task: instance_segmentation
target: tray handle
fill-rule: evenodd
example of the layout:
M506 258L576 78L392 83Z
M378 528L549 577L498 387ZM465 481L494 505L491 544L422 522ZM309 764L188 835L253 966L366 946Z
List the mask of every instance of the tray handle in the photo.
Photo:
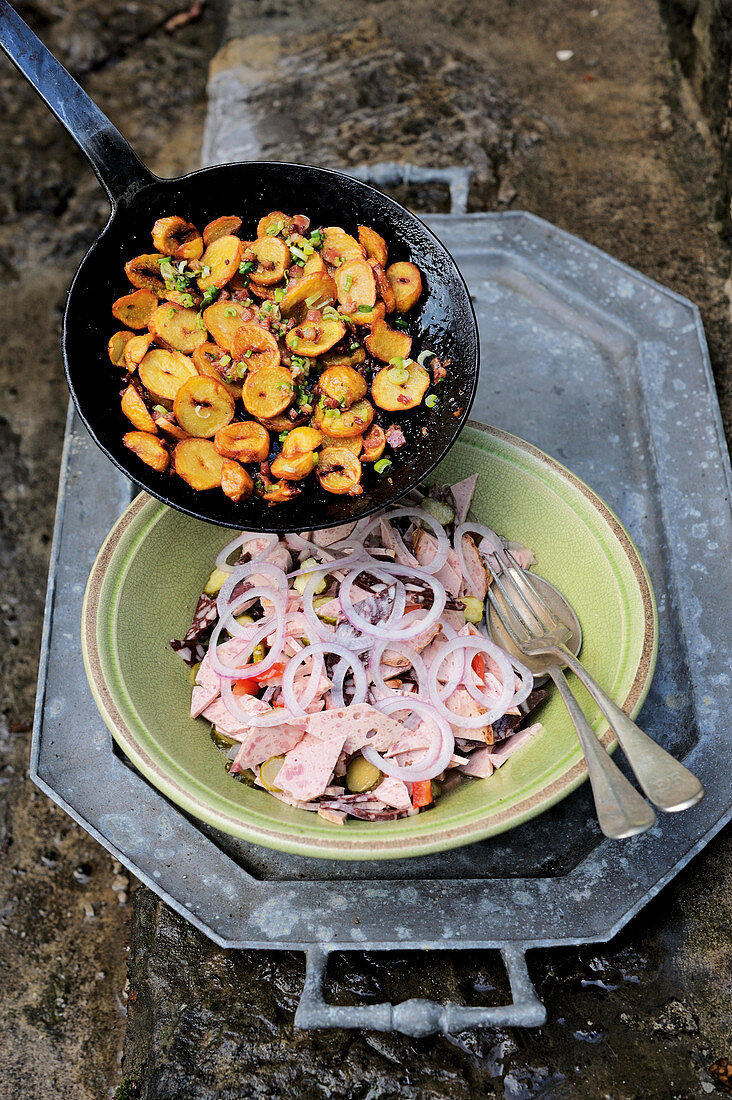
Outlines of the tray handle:
M473 169L465 166L452 166L440 168L418 166L410 163L388 162L371 163L343 169L347 174L385 190L403 184L410 184L414 185L440 183L446 184L450 191L450 214L463 214L467 212L469 193Z
M506 1026L538 1027L546 1023L546 1010L536 993L528 972L524 947L507 943L500 950L508 975L513 1001L508 1005L488 1007L465 1006L450 1002L442 1004L427 999L415 998L396 1005L389 1003L347 1006L334 1006L324 1000L324 980L330 949L317 944L306 951L306 972L303 990L295 1015L295 1026L302 1029L319 1028L357 1028L365 1030L397 1031L415 1038L436 1033L455 1034L470 1028Z

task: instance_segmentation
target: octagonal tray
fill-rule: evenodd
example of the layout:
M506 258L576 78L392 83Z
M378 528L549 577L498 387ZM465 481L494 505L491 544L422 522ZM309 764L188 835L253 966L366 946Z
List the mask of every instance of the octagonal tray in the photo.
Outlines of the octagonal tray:
M587 784L540 818L503 836L453 852L378 864L317 861L258 848L192 820L161 796L116 750L86 684L78 640L84 585L100 544L131 498L131 486L96 450L73 415L69 416L49 585L31 765L32 779L149 887L223 947L287 948L308 952L307 982L295 1021L301 1026L399 1029L416 1035L486 1024L539 1024L546 1017L530 983L524 955L530 947L608 940L680 870L732 816L732 770L718 766L727 756L732 640L729 617L714 612L732 606L730 466L700 318L693 304L568 234L528 214L433 216L429 222L454 255L470 286L482 334L481 384L472 414L530 441L560 460L601 494L626 524L645 558L658 598L660 640L657 673L639 721L646 730L696 772L708 790L704 801L682 815L662 817L648 834L621 842L605 840L596 825ZM334 1007L324 1003L321 984L329 951L409 948L499 948L508 968L514 1003L487 1009L427 1002Z

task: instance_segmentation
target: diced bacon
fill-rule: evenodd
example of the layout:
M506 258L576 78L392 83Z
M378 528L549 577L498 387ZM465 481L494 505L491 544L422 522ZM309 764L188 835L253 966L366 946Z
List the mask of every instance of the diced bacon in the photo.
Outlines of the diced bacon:
M410 810L412 806L408 788L404 782L398 779L387 776L381 782L372 792L376 798L386 805L399 809Z
M495 768L499 767L519 749L523 747L530 740L543 728L541 723L536 723L511 736L501 743L499 747L493 747L489 752L489 759Z
M355 753L366 745L370 745L380 752L387 750L397 739L409 731L399 722L366 703L362 703L348 707L328 709L321 714L310 717L307 721L308 733L323 740L337 735L343 735L343 748L349 754Z
M480 778L487 778L492 774L494 767L489 749L485 747L478 749L470 755L468 762L460 767L460 771L465 775Z
M303 730L290 723L279 726L259 728L250 728L244 735L231 768L232 772L236 773L248 768L252 768L273 756L281 755L293 749L304 736Z
M309 801L322 795L329 784L345 740L345 733L339 733L326 741L307 733L295 748L286 754L284 763L277 776L277 786L286 793L302 801Z
M395 450L404 445L406 441L403 431L400 426L396 424L392 424L387 429L385 434L386 440L390 447Z
M474 493L478 478L478 474L473 474L467 478L451 486L450 489L455 507L456 513L456 526L466 521Z

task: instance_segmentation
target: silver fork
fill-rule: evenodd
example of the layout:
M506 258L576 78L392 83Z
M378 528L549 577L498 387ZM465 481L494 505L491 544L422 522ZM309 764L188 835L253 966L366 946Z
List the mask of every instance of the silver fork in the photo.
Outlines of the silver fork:
M553 679L569 711L585 755L601 828L610 837L628 836L651 827L656 816L611 760L598 741L573 695L561 670L562 665L568 666L580 679L607 719L644 793L657 806L665 812L681 811L696 803L704 796L704 787L689 770L643 732L614 702L594 680L566 644L573 632L551 609L510 552L506 549L500 556L503 572L493 580L502 598L498 597L492 586L488 594L491 605L520 654L534 658L546 656L546 671ZM569 603L557 592L567 611L566 619L576 619Z

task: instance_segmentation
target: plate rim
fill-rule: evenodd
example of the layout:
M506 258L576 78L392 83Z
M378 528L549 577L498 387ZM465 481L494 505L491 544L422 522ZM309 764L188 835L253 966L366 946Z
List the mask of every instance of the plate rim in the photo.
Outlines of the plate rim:
M89 686L98 709L117 744L150 783L182 809L214 827L243 840L280 851L313 858L366 861L420 856L473 843L516 827L550 808L577 788L588 777L584 757L542 789L540 808L529 796L505 811L492 811L490 825L475 820L439 830L433 837L389 837L380 830L378 836L349 838L341 833L318 837L298 838L294 830L289 835L230 815L199 800L193 792L149 755L125 720L105 676L98 643L103 587L114 555L132 523L147 509L155 510L161 519L167 506L143 491L135 498L110 530L92 566L84 595L81 626L82 653ZM536 446L506 431L469 419L463 436L473 431L495 439L526 454L577 490L603 519L619 543L633 573L641 599L644 623L640 658L626 697L619 705L634 718L649 692L658 652L658 612L651 580L636 544L616 514L597 493L569 469ZM611 753L618 744L606 723L597 738Z

